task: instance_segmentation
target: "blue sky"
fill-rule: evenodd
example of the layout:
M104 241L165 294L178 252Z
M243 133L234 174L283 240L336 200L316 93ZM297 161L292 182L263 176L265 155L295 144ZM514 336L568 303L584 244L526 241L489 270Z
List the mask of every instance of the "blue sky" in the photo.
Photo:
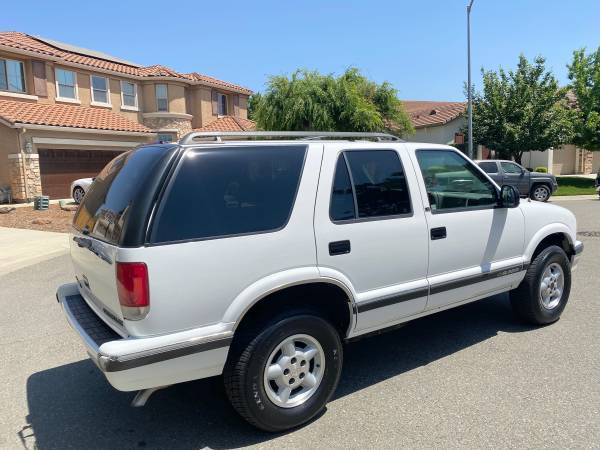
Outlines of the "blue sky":
M391 81L402 99L463 100L463 84L466 79L466 0L385 1L373 0L236 1L128 1L95 3L97 7L82 9L83 2L59 1L51 2L5 2L0 17L0 29L21 31L101 51L145 65L160 63L182 72L197 71L262 91L269 74L288 74L298 67L338 73L353 65L375 81ZM472 54L474 82L479 86L481 68L514 67L521 51L529 58L542 54L561 83L567 83L567 66L574 48L597 48L600 44L600 0L475 0L472 13Z

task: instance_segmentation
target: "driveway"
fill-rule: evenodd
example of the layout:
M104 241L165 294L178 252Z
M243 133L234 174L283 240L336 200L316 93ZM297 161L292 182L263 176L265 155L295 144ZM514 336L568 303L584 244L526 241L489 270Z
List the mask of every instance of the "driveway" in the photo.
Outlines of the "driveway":
M299 430L276 435L258 432L241 420L227 403L219 377L175 386L156 393L144 408L132 409L128 406L134 394L113 391L95 367L62 316L53 294L58 284L72 280L71 264L65 255L14 272L0 278L0 378L4 387L0 391L0 448L57 449L80 448L215 448L257 446L271 448L588 448L600 446L600 282L596 262L600 253L600 201L581 200L561 203L577 214L585 251L574 277L571 299L560 322L538 329L514 323L505 294L414 321L403 328L346 345L343 375L336 394L321 417Z
M0 274L6 274L43 261L68 253L69 249L68 236L66 233L47 232L25 229L21 229L0 227L0 268Z

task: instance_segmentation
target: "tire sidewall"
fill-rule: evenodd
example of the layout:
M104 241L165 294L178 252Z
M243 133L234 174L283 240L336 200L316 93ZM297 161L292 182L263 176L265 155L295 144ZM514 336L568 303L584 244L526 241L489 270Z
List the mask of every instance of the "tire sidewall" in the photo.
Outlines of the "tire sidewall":
M532 301L535 302L535 312L540 322L545 323L551 323L559 319L569 299L571 284L571 270L570 263L566 254L560 247L553 246L548 248L538 255L539 261L536 265L535 280L531 288ZM541 279L547 267L553 263L558 263L563 271L564 282L563 291L560 302L554 309L548 309L544 307L540 295Z
M271 326L256 338L257 342L248 365L243 390L252 414L257 421L261 423L261 428L277 431L295 427L309 420L321 411L334 392L339 380L342 364L342 350L340 338L336 330L327 322L319 317L307 315L300 315L283 320ZM276 347L285 339L296 334L308 334L319 342L325 355L325 370L320 384L317 391L303 404L290 408L282 408L272 403L265 390L264 383L264 370L269 357Z
M551 191L550 190L546 185L542 184L537 184L539 185L534 185L532 190L532 194L531 196L533 200L538 201L545 202L549 199L551 195ZM542 200L537 200L534 195L535 191L539 188L541 188L545 189L546 193L546 197Z

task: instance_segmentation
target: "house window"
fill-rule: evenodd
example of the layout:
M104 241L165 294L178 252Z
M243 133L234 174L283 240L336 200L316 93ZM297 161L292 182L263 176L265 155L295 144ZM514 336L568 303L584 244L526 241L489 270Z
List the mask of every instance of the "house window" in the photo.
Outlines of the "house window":
M25 92L24 71L24 67L22 62L13 60L4 59L0 59L0 90L6 90L14 92Z
M97 103L101 104L110 105L110 93L109 82L108 78L92 75L91 78L92 103Z
M131 82L121 81L122 106L130 108L134 108L134 109L138 107L137 90L137 85Z
M62 69L56 69L57 98L70 99L77 99L78 96L77 89L76 73L75 72Z
M220 93L218 93L218 98L217 96L218 102L218 115L222 116L227 115L227 95Z
M157 105L157 112L168 112L168 89L166 84L156 84L155 89Z
M158 141L162 143L167 143L174 142L175 140L174 135L170 133L158 133Z

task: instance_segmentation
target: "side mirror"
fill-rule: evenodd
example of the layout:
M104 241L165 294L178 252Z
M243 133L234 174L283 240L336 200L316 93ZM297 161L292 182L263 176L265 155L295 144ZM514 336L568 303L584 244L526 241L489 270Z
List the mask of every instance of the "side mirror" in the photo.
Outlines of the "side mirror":
M518 206L520 202L520 194L518 190L514 186L510 185L503 185L501 188L499 206L506 208L514 208Z

